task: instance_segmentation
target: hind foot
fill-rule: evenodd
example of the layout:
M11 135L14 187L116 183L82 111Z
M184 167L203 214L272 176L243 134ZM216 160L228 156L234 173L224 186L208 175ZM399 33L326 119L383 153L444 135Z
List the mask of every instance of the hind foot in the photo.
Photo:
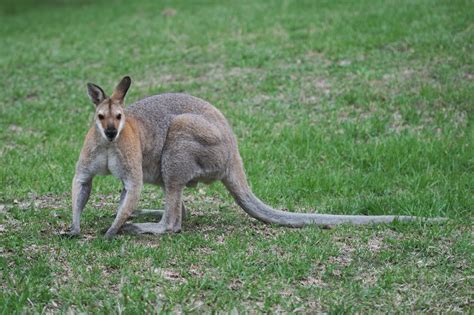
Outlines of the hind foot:
M163 234L170 232L174 232L177 233L181 231L181 228L167 228L164 224L158 223L130 223L122 226L120 231L124 233L131 234L152 234L156 235Z
M135 210L129 217L130 218L147 217L162 218L165 211L161 209L157 210L153 209L143 209L139 210ZM182 207L182 219L185 219L186 215L186 209L183 202ZM117 213L114 213L112 217L116 217Z

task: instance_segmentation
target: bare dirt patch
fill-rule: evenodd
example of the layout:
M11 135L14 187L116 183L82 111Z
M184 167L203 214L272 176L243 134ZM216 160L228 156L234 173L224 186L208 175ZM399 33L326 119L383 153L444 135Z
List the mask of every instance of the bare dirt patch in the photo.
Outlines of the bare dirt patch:
M35 193L30 193L27 195L27 199L19 201L15 199L14 203L22 210L31 209L64 209L67 205L67 200L69 196L66 194L57 195L53 194L38 195Z
M171 17L176 15L177 14L177 10L172 8L166 8L161 11L161 14L166 17Z
M325 285L324 281L320 278L312 276L310 276L300 280L300 284L305 287L309 287L313 286L320 287L324 287Z

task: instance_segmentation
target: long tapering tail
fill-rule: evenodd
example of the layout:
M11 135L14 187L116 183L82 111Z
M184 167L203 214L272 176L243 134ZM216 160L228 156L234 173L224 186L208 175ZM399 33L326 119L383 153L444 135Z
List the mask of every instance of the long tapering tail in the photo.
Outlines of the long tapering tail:
M248 185L240 157L233 164L227 175L222 181L240 207L251 216L266 223L276 224L291 227L302 227L306 225L332 225L348 223L357 225L364 224L389 223L395 221L412 221L416 220L437 221L443 221L445 218L432 218L428 219L411 216L398 216L386 215L376 216L354 215L336 215L308 213L295 213L277 210L272 208L264 203L255 196Z

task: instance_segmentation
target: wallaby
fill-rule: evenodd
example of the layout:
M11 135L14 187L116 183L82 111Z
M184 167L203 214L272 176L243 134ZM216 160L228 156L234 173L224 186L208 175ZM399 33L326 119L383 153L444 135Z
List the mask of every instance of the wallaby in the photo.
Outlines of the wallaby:
M88 93L96 108L93 124L87 133L77 166L72 185L72 205L73 217L69 235L76 235L80 234L80 215L90 195L93 176L111 174L123 181L123 188L118 209L114 221L105 234L105 238L112 238L120 231L139 234L144 233L161 234L167 232L180 232L185 209L182 199L183 189L187 186L193 186L200 182L208 183L218 180L222 181L239 206L251 216L261 221L291 227L300 227L310 224L322 225L388 223L396 220L405 221L417 219L410 216L386 216L336 215L286 212L273 209L258 199L252 192L248 184L235 137L228 122L220 111L204 100L185 94L163 94L145 98L126 108L124 106L124 98L131 84L131 78L126 76L119 83L110 97L105 94L102 88L92 83L87 83ZM140 211L136 213L163 215L158 223L147 223L125 224L134 210L138 202L143 183L160 185L164 189L165 199L165 211Z

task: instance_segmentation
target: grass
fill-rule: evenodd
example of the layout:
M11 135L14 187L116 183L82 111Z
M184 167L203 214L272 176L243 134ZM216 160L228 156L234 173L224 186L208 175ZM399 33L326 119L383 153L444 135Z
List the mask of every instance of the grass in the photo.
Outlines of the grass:
M1 313L82 312L92 313L191 312L321 312L340 313L431 312L473 312L473 154L474 6L471 1L358 1L350 4L342 1L300 1L234 2L49 0L39 2L24 0L0 3L0 68L3 78L0 93L0 288ZM239 140L242 157L254 192L269 204L292 211L312 211L345 214L390 214L449 217L448 223L428 225L421 222L361 227L343 226L328 230L309 228L295 230L265 225L248 218L232 201L220 183L187 190L185 200L190 213L181 235L121 237L109 242L102 239L101 231L110 225L120 189L118 180L108 177L95 179L92 197L83 216L83 237L71 240L58 236L71 222L70 186L76 160L94 108L85 93L85 83L92 80L109 91L127 73L134 79L127 100L129 104L145 96L170 91L182 91L209 100L228 117ZM145 186L140 207L162 207L162 195L158 188Z

